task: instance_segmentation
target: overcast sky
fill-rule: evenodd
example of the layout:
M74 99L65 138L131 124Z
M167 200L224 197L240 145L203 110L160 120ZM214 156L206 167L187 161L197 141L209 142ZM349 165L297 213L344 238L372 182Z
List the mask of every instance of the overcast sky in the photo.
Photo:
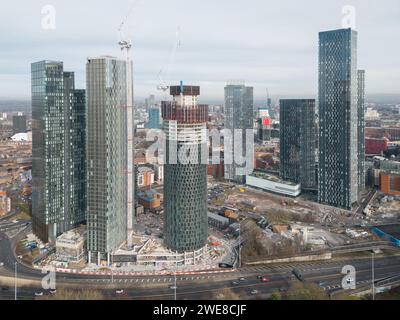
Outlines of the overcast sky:
M164 96L157 89L159 69L171 70L162 75L166 82L177 82L182 79L187 83L201 85L202 99L222 99L225 81L239 79L255 87L256 99L264 98L267 86L272 95L297 95L302 98L317 95L318 32L342 27L342 7L350 4L356 8L356 24L359 34L358 65L367 71L367 92L371 94L380 93L400 94L400 0L343 1L339 0L273 0L116 0L111 1L99 0L8 0L0 5L0 98L30 98L30 62L47 59L64 61L64 70L76 72L78 88L85 88L85 65L87 56L111 55L120 56L117 28L133 6L132 12L126 25L125 33L133 38L135 96L140 99L152 93L160 97ZM56 10L56 30L46 30L42 29L42 7L51 4ZM180 29L181 47L177 50L173 63L169 64L170 51L174 47L178 25Z

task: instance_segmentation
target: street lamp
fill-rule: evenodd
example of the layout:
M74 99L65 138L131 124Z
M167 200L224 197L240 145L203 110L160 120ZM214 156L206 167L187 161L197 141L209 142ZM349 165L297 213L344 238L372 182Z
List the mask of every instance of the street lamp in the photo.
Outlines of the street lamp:
M239 246L238 253L239 257L238 258L239 261L238 262L239 268L241 268L241 225L239 220Z
M14 283L15 281L15 293L14 300L17 300L17 262L15 262L15 276L14 281L15 279Z
M177 298L177 280L176 276L177 262L178 253L176 252L175 260L174 277L174 299L176 302Z
M375 300L375 281L374 264L374 252L372 252L372 299Z
M113 278L114 280L113 273L113 254L111 251L111 269L110 267L111 271L111 280L113 284Z

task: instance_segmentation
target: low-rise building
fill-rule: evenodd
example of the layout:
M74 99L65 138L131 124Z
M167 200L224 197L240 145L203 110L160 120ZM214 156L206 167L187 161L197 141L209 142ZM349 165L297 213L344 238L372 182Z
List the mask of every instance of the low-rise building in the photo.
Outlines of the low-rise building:
M209 225L221 230L223 230L227 228L229 226L230 222L229 218L225 217L212 213L209 212L208 215L208 223Z
M78 263L84 259L85 255L84 251L85 237L85 231L84 226L64 233L58 237L57 236L56 243L56 255L58 261Z
M138 178L137 176L138 182L138 186L139 188L143 188L150 187L153 183L154 185L154 177L155 179L154 171L152 168L145 166L142 166L138 167Z
M287 181L285 181L275 176L270 175L266 173L258 171L254 171L253 174L246 177L246 184L251 187L287 196L294 197L298 197L301 193L301 185L297 184Z
M138 199L139 204L143 206L146 209L150 209L157 208L161 206L161 195L157 192L153 190L147 190L145 191L139 192L137 193Z
M3 216L11 212L11 199L7 196L6 192L1 190L0 193L0 216Z

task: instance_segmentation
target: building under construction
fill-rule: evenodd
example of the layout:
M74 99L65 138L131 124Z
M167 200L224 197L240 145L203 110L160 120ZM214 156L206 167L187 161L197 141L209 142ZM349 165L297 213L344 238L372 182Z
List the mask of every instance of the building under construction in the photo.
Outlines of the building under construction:
M182 85L170 87L170 93L174 99L170 102L162 101L162 115L164 122L164 129L166 136L166 163L164 167L164 198L165 218L164 235L165 243L169 249L180 253L197 251L206 245L208 224L207 217L207 141L206 128L208 116L208 105L198 105L197 98L200 93L200 86L186 86ZM185 160L179 155L186 155Z

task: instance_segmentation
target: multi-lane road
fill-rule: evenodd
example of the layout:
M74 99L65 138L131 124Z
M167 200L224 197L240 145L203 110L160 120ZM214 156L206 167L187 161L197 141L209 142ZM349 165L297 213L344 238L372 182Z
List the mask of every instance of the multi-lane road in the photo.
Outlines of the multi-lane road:
M296 267L301 273L305 281L315 283L324 289L329 294L341 289L341 285L343 277L342 268L347 265L353 265L356 271L355 280L358 286L367 286L372 283L372 260L368 257L362 257L346 258L323 261L306 262L253 267L245 267L225 273L200 272L196 274L186 275L177 275L177 299L211 299L220 289L228 288L234 293L244 298L266 297L273 292L286 291L294 282L299 281L292 272ZM124 275L93 275L58 273L56 277L58 287L67 286L73 288L94 288L101 291L106 298L133 299L174 299L174 290L169 288L174 282L174 275L166 275L130 276ZM37 280L31 287L26 287L18 289L18 298L33 299L35 292L49 293L42 289L40 282L44 275L41 271L30 267L19 262L15 255L15 244L29 229L19 234L12 241L0 230L0 264L0 276L13 277L15 264L17 262L18 279ZM400 252L395 250L399 255L395 254L390 256L376 255L374 272L375 280L382 279L400 274ZM14 287L1 286L0 299L14 299ZM259 275L268 277L269 281L265 283L258 279ZM118 288L123 289L124 293L119 295L115 293ZM259 293L254 295L254 289Z

